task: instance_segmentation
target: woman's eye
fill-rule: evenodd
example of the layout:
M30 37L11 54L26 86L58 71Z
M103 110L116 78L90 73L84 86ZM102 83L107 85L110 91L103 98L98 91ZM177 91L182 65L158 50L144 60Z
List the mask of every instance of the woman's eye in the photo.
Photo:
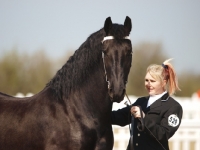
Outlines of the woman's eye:
M145 82L152 82L150 83L155 82L157 82L155 80L151 80L145 79Z

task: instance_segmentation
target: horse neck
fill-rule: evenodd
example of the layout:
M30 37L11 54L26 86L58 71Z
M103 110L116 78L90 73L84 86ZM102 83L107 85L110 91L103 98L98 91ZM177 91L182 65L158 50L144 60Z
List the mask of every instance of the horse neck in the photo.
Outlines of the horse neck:
M103 64L101 61L101 65L97 67L96 66L95 72L93 69L93 73L87 76L88 77L83 80L85 80L84 84L82 84L77 91L79 93L84 97L85 97L87 100L89 95L89 98L88 103L92 102L98 106L103 104L104 106L109 105L111 104L106 102L109 101L110 103L110 100L108 94L108 84L107 84L103 68Z
M66 103L69 103L76 106L76 109L78 109L82 112L103 116L105 120L110 120L109 113L111 113L112 107L112 103L108 95L108 87L105 76L104 72L102 58L99 63L100 65L95 67L91 67L92 70L88 70L89 72L93 72L87 76L84 77L87 77L83 79L84 81L78 88L74 88L71 92L69 98L68 98ZM88 108L86 109L82 110L84 109L82 108Z
M92 103L97 106L106 105L101 109L106 108L112 109L110 107L110 102L108 94L107 83L105 77L102 56L101 57L102 46L101 41L104 36L104 31L100 30L89 37L86 42L84 42L74 54L72 57L70 57L66 64L58 71L56 75L52 80L47 86L51 86L54 91L56 98L60 99L64 99L68 101L75 99L80 102L80 99L86 103Z

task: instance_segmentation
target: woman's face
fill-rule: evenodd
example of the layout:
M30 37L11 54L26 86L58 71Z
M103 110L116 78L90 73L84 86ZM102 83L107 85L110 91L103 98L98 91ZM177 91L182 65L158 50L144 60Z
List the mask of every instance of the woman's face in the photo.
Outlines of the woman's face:
M151 95L157 95L163 93L165 91L164 87L166 83L165 79L162 84L159 80L156 80L156 79L152 77L150 73L147 73L145 77L145 87L147 90L150 96Z

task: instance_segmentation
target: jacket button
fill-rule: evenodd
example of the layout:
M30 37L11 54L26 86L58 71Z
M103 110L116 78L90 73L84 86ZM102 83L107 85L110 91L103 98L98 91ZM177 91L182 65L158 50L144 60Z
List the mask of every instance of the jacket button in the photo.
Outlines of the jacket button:
M138 132L138 136L140 136L140 134Z
M138 143L136 143L136 146L138 146Z

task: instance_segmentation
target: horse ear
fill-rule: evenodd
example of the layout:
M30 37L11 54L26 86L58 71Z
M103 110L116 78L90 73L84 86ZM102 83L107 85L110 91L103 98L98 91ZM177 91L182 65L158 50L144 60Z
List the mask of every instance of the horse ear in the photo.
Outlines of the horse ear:
M104 30L106 33L107 36L109 32L112 27L112 22L111 17L108 17L105 21L104 26Z
M131 20L127 15L124 23L124 27L127 32L130 33L132 26Z

